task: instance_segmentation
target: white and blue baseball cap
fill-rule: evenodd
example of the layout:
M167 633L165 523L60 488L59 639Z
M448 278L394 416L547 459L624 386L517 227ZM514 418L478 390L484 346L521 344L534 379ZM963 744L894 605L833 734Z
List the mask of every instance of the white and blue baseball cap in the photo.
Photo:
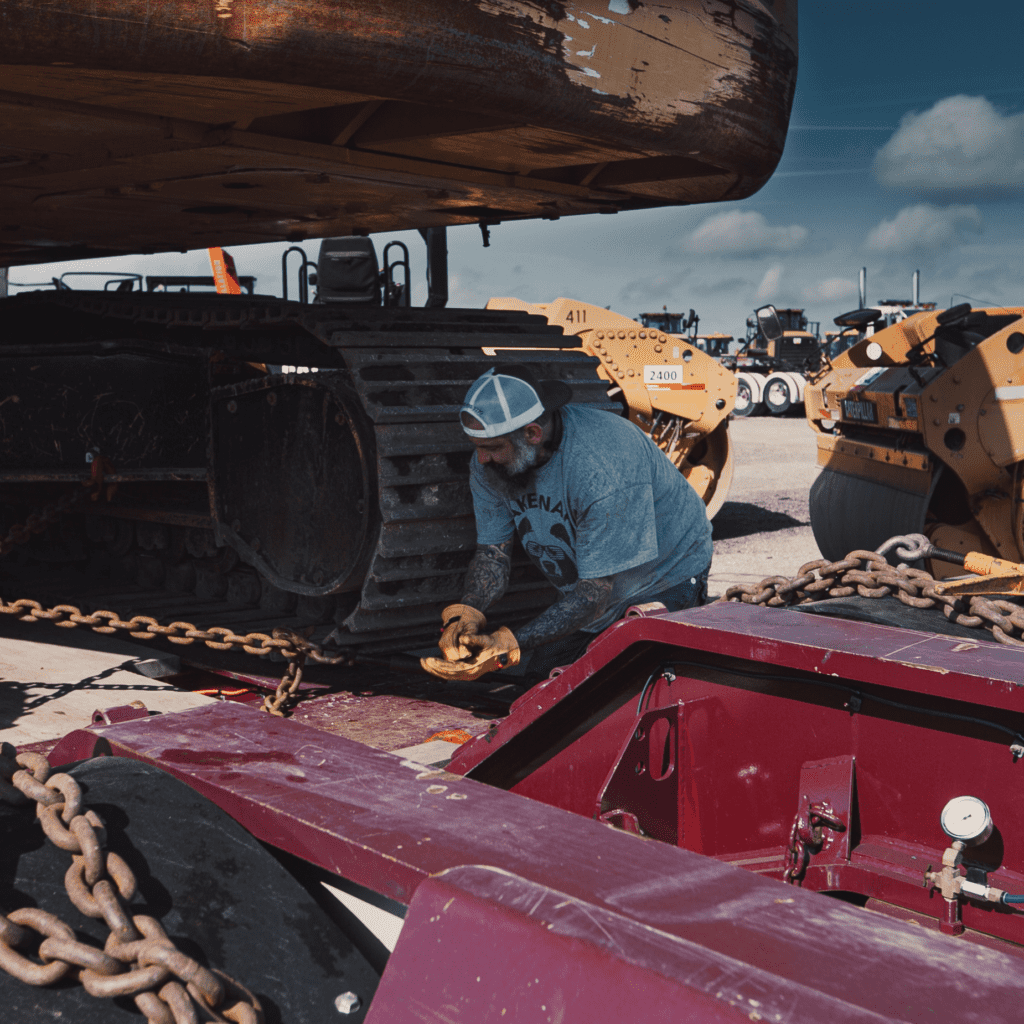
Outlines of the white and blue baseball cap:
M572 391L566 382L554 380L541 382L536 379L528 367L517 363L489 369L470 386L461 409L460 419L464 432L471 437L494 438L513 432L571 401ZM469 426L469 418L482 426Z

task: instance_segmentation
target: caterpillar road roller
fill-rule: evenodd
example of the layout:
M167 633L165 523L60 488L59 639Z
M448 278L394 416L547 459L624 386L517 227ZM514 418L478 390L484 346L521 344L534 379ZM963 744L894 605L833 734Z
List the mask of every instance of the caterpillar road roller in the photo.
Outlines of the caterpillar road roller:
M806 413L817 444L821 472L811 490L810 511L815 540L825 558L840 558L852 549L874 549L891 534L924 532L936 547L961 554L972 551L1018 563L1024 556L1024 307L974 309L964 303L946 310L918 312L863 338L832 360L832 370L806 389ZM940 559L932 559L929 568L936 575L947 576L963 570Z
M7 592L47 601L244 628L284 621L365 649L433 638L438 611L458 595L474 542L466 469L469 448L456 423L457 407L469 382L494 360L529 361L539 377L565 378L579 400L608 404L597 356L583 355L574 336L526 313L447 308L446 227L477 224L499 244L501 222L739 199L765 183L782 153L795 81L795 2L771 12L755 0L672 0L659 6L616 2L592 15L585 6L524 0L282 4L250 0L155 5L118 0L69 7L17 0L4 5L0 58L0 261L6 265L278 240L342 239L321 253L317 304L255 296L58 291L19 294L1 302L0 537L24 536L20 525L31 519L30 541L6 559ZM430 281L427 308L413 308L368 265L365 244L374 233L413 228L427 239ZM514 623L548 603L554 594L522 559L499 613ZM270 372L285 367L316 367L318 374Z
M838 355L861 339L917 313L935 310L938 305L934 302L923 302L920 298L920 270L914 270L912 277L912 297L907 299L885 299L869 307L867 301L867 268L862 266L859 277L859 293L860 303L858 309L836 316L833 323L842 330L835 332L826 332L824 338L824 354L831 358Z
M736 378L706 353L679 336L642 324L597 306L561 297L547 304L530 304L513 298L491 298L487 309L519 311L545 317L551 325L560 326L565 334L575 336L583 352L599 361L596 372L609 383L612 396L620 398L626 416L651 436L704 500L709 519L714 517L726 499L734 471L727 421L736 401Z

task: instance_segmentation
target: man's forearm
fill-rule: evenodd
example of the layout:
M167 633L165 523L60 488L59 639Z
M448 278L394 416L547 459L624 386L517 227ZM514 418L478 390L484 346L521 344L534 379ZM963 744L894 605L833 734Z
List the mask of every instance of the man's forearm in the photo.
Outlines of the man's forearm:
M512 540L503 544L478 546L467 572L462 603L483 611L501 597L505 591L510 577Z
M609 577L591 580L580 580L572 591L564 596L539 616L516 632L516 639L521 649L531 649L570 634L594 621L607 610L612 595L613 579Z

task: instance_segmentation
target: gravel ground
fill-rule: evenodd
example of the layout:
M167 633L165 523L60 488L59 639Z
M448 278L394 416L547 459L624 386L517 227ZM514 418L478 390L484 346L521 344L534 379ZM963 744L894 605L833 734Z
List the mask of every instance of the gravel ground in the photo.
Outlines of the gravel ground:
M768 575L794 575L802 564L821 557L810 529L808 497L810 488L818 473L814 436L802 415L755 417L733 419L729 425L735 469L728 499L713 521L714 556L709 582L710 599L723 595L727 588L736 584L756 582Z

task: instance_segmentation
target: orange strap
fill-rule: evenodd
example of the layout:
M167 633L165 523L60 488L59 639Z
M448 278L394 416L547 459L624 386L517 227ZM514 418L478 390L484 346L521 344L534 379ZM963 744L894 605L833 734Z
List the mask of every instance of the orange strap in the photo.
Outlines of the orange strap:
M216 290L218 294L228 294L237 295L241 294L241 288L238 280L233 257L220 247L209 247L208 252L211 263Z

